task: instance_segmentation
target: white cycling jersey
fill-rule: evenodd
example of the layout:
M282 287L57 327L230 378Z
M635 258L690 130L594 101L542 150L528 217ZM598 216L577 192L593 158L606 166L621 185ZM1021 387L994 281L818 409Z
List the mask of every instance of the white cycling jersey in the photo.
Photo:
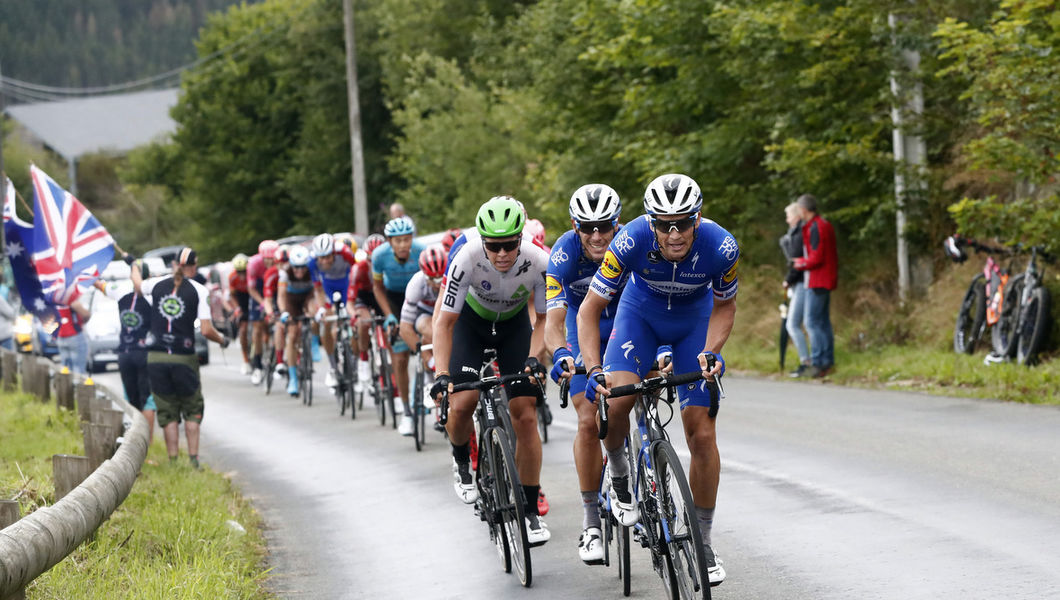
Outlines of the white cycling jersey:
M429 279L422 271L418 271L412 277L406 287L404 303L402 307L400 321L415 324L418 317L422 314L431 315L439 293L431 289Z
M494 268L487 257L479 234L469 234L466 242L452 259L447 271L441 311L460 313L466 303L481 317L490 321L504 321L519 313L533 293L535 311L539 313L545 313L546 307L545 288L545 275L550 255L524 236L515 263L506 273L501 273Z

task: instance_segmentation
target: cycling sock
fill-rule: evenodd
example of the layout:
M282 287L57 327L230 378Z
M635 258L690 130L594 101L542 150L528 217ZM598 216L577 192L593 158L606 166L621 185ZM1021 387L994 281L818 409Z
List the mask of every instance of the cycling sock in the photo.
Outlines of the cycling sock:
M702 543L707 546L711 546L711 531L715 510L715 508L704 508L697 506L695 508L701 535Z
M277 349L276 354L276 362L279 363L283 363L284 353L282 349Z
M606 450L608 458L609 467L609 471L612 478L621 477L629 477L630 469L625 449L625 445L620 445L616 450Z
M460 445L452 444L452 453L455 461L459 464L466 464L470 463L470 442Z
M262 367L261 354L255 354L252 359L252 367L256 369L261 369Z
M538 506L538 499L540 491L540 485L536 485L532 486L528 485L522 485L524 496L526 503L526 514L539 515Z
M601 528L601 521L599 513L599 498L597 490L581 491L583 507L583 530L592 527Z
M427 365L430 370L435 370L435 360L433 356L431 356L428 360L428 361Z

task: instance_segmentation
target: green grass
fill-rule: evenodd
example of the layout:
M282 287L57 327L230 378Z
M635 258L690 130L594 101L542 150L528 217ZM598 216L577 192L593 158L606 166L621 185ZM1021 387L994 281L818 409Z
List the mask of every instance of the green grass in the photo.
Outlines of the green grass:
M257 599L272 598L262 587L267 574L263 567L265 550L261 519L228 479L206 468L200 472L189 467L186 458L171 465L157 436L131 494L90 540L27 587L28 599L130 598L226 598ZM0 394L0 491L6 499L17 495L29 505L41 506L54 501L50 465L52 453L81 453L81 439L75 415L57 412L53 405L42 405L27 396ZM237 521L247 532L236 532L226 522Z

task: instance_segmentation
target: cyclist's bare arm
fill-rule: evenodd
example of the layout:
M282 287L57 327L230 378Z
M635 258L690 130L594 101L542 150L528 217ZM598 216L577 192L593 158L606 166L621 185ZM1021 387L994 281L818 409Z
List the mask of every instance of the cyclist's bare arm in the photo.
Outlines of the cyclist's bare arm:
M546 316L546 321L544 329L545 349L550 353L561 347L566 347L565 324L567 309L564 307L557 307L547 311Z
M373 277L373 294L379 306L383 312L383 317L390 316L392 312L389 301L387 297L386 292L382 278L381 277L377 279Z
M610 303L610 299L604 297L590 290L582 303L577 318L579 346L583 357L583 364L589 369L602 363L602 357L599 352L600 344L599 326L600 316L605 307Z
M441 311L435 324L434 329L434 338L433 342L435 361L439 374L448 372L452 346L452 337L456 322L459 317L459 313L445 311Z
M278 306L281 313L288 312L286 299L287 293L287 283L282 281L277 283L277 289L276 294Z
M719 301L716 297L709 324L703 351L720 354L722 349L728 338L734 325L736 309L735 297ZM710 372L712 376L718 374L722 368L719 361Z
M529 356L536 357L542 353L545 347L544 342L546 319L546 314L535 311L531 313L534 317Z

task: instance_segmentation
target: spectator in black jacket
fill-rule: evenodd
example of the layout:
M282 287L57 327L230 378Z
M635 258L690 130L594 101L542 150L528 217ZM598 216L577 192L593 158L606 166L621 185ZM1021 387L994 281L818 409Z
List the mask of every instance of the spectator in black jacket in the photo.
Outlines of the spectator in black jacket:
M794 377L801 377L808 374L811 364L811 360L807 338L803 328L805 308L805 292L804 273L794 268L795 259L803 257L803 249L801 211L797 203L791 203L785 209L785 219L790 229L780 238L780 245L785 255L788 269L783 284L789 300L786 325L787 331L797 350L800 365L788 375Z

